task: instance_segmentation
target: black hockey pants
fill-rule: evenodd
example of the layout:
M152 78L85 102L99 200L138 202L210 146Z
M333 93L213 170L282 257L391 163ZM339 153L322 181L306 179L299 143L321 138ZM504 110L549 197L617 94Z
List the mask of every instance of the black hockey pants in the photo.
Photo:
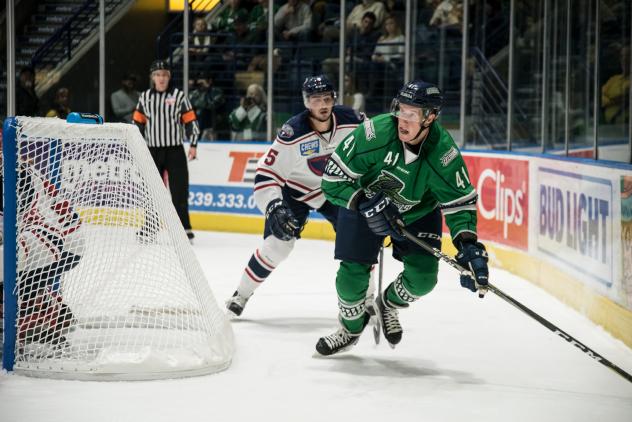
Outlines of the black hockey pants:
M149 150L162 178L166 172L168 176L168 184L174 206L185 230L191 230L188 207L189 181L188 166L184 145L169 147L150 147Z

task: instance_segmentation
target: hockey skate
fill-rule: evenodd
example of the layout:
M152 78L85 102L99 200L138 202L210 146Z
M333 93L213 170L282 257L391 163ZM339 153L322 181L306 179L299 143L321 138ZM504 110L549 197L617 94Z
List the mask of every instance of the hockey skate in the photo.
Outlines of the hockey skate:
M241 315L250 296L248 297L241 296L236 290L232 297L225 302L227 307L228 315L233 317L237 317Z
M377 301L377 313L378 311L377 319L379 320L384 336L391 347L394 348L401 341L403 330L400 324L399 320L397 307L391 303L381 295L378 295ZM401 306L402 309L408 306Z
M368 323L370 318L369 314L365 312L364 317L364 324L362 330L358 333L351 333L342 325L337 331L330 335L322 337L319 339L316 345L316 350L319 356L328 356L349 350L358 343L361 333Z
M381 327L380 320L377 316L376 305L373 294L370 295L365 298L365 305L366 311L370 318L369 322L373 329L374 340L376 345L379 344L381 333L380 335Z

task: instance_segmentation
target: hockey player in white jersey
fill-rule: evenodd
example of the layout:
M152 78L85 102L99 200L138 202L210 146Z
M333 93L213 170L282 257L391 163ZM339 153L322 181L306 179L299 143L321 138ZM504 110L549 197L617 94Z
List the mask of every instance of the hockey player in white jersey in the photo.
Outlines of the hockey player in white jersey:
M264 242L252 255L245 269L235 293L226 303L229 313L239 316L256 288L260 286L277 266L290 254L312 209L317 210L335 227L339 208L326 200L321 191L321 180L326 162L341 140L349 134L364 120L364 116L347 107L335 105L336 93L332 84L325 76L313 76L306 79L301 90L306 110L290 118L282 127L272 145L259 160L255 178L254 195L258 208L265 214Z

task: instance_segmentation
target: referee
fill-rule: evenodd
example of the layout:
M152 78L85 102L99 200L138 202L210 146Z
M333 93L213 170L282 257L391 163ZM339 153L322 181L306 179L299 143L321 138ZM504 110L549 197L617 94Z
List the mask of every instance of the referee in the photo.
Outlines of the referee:
M191 229L188 207L189 177L186 156L183 144L185 136L190 142L190 146L187 159L192 160L196 158L198 137L200 133L198 121L189 100L183 91L169 86L171 74L168 64L162 60L155 60L150 67L151 88L142 93L133 114L133 121L138 126L146 141L154 161L162 178L167 172L172 201L189 239L193 239L194 235Z

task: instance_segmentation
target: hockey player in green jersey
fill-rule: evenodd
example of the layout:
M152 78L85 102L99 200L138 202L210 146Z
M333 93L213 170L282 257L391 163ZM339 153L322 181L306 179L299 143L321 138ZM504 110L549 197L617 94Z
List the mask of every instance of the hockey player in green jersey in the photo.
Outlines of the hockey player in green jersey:
M442 94L436 86L422 81L414 81L402 87L393 101L390 113L379 115L363 123L341 142L328 161L322 181L322 190L329 201L348 210L346 217L340 214L337 235L336 258L342 260L336 279L336 286L339 302L341 328L334 333L319 339L315 349L322 355L329 355L348 349L356 344L369 319L364 304L364 296L368 285L370 265L374 264L385 236L391 236L394 257L403 262L404 270L378 296L376 300L384 336L392 347L400 342L403 332L397 312L431 291L437 283L438 259L403 237L401 227L436 248L441 248L442 212L458 251L457 262L472 271L473 277L461 276L461 286L483 295L488 281L487 252L477 238L476 191L471 185L467 169L457 146L449 134L436 120L442 105ZM354 228L353 221L365 218L370 229L364 233ZM346 235L347 227L354 234Z

